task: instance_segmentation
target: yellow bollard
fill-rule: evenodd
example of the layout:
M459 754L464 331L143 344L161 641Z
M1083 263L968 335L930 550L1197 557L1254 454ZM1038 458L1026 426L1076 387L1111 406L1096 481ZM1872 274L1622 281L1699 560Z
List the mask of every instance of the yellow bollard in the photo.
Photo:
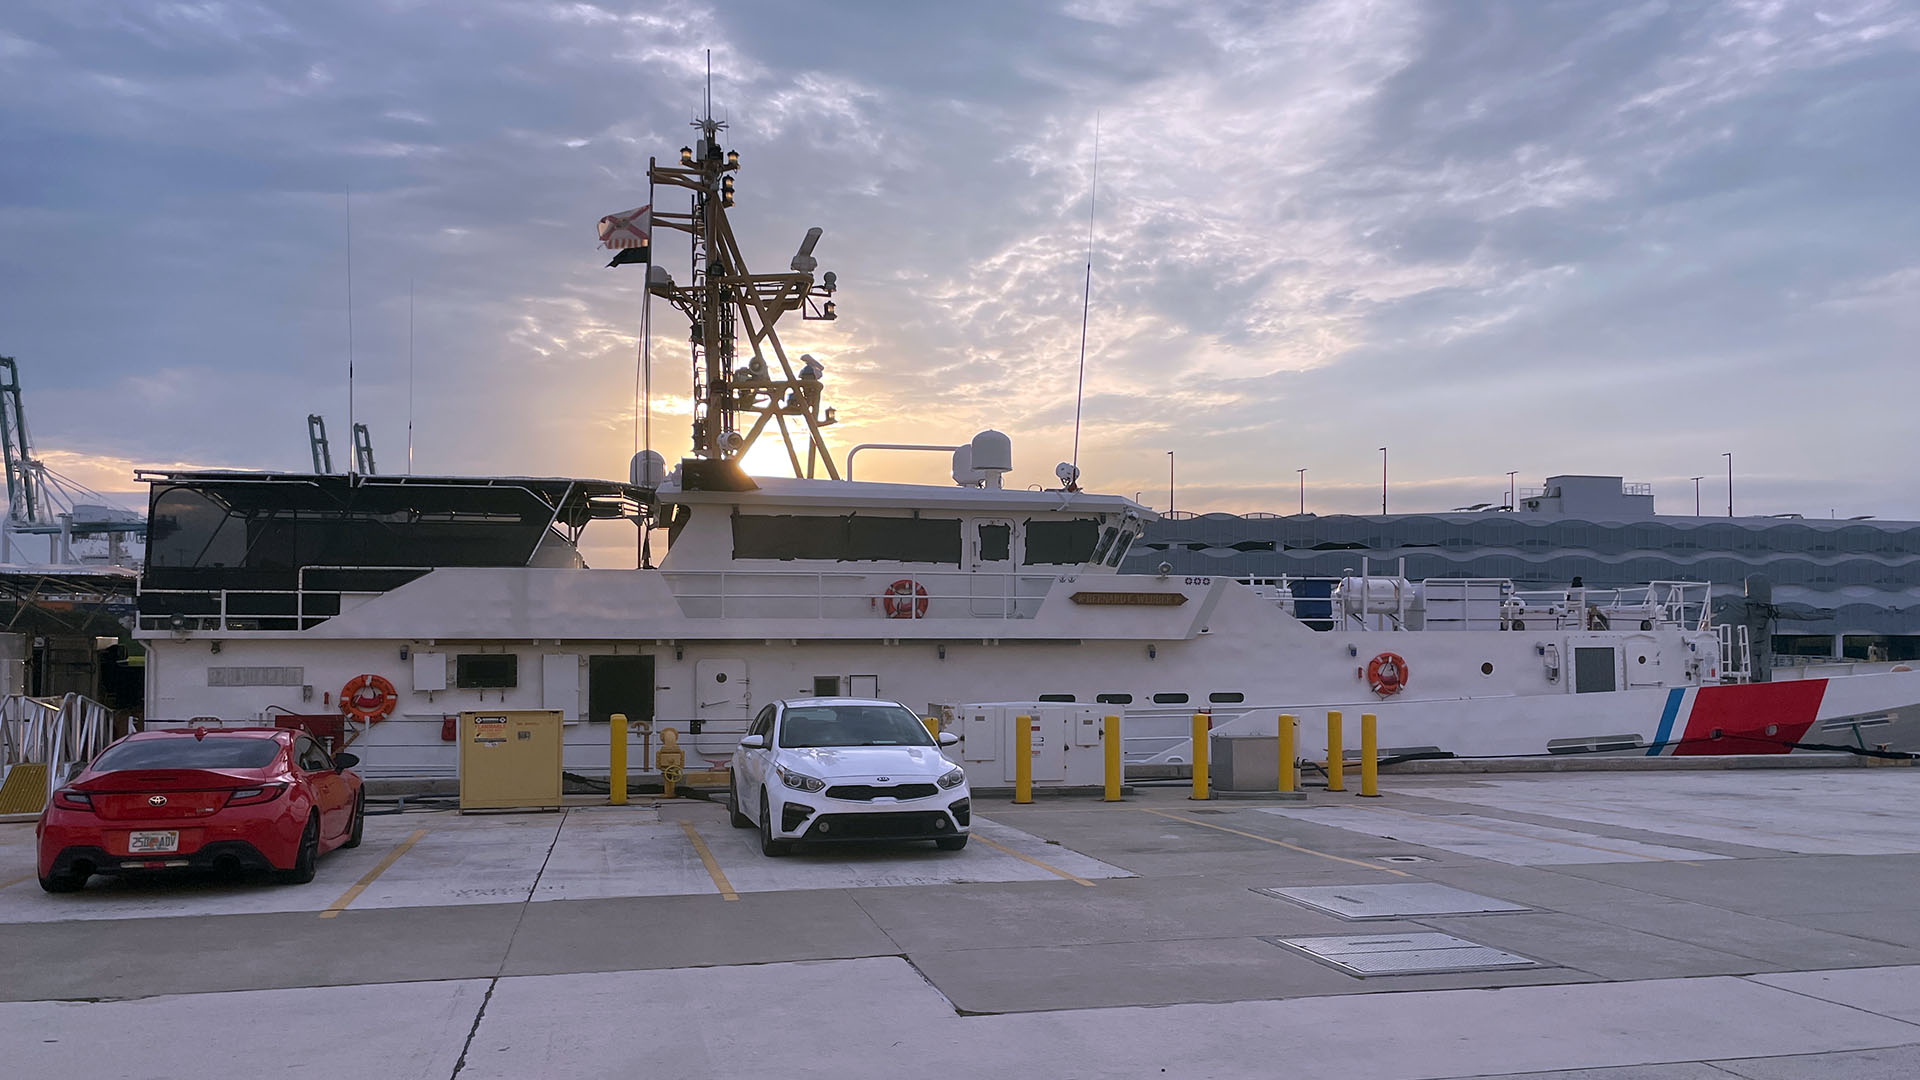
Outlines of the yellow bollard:
M1193 789L1192 800L1210 800L1209 755L1209 715L1195 712L1192 719L1192 769Z
M1363 797L1379 797L1377 786L1378 755L1376 717L1372 714L1361 714L1361 786L1358 794Z
M1103 731L1105 773L1104 802L1120 801L1123 772L1119 717L1114 715L1105 716Z
M624 714L616 713L609 717L610 754L609 805L622 806L628 803L628 779L627 754L628 721Z
M1297 722L1292 714L1281 714L1278 719L1278 792L1283 793L1294 793L1298 787L1298 772L1296 746Z
M921 719L929 734L937 740L940 728L940 721L938 717L934 716L926 716Z
M1017 804L1031 804L1032 740L1033 718L1028 715L1017 716L1017 739L1015 747L1015 792L1013 802Z
M1342 714L1336 710L1327 713L1327 791L1344 791L1344 753L1342 735Z

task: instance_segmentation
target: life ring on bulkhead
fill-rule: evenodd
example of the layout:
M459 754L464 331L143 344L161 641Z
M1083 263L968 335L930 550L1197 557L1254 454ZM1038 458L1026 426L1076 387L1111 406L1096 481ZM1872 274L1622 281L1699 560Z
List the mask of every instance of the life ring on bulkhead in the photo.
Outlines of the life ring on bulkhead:
M1377 655L1367 664L1365 676L1373 692L1383 697L1391 696L1403 689L1408 680L1408 668L1404 659L1396 653L1384 652Z
M886 587L882 594L884 614L889 618L921 618L925 616L929 603L927 590L911 578L897 580Z
M392 713L398 702L397 693L392 683L380 675L368 673L356 676L348 681L340 691L339 706L342 712L370 723L382 720Z

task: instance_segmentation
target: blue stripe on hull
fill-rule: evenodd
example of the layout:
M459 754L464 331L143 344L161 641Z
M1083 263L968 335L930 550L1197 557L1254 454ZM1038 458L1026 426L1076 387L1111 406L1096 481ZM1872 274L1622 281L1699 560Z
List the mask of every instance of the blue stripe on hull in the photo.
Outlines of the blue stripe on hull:
M1669 692L1657 730L1656 738L1648 750L1648 756L1659 756L1666 746L1685 693L1685 688L1675 688Z

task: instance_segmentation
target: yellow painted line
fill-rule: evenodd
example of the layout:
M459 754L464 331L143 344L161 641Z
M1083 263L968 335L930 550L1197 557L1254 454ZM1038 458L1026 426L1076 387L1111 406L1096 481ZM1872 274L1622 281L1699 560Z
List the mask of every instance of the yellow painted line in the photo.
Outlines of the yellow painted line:
M1394 869L1375 865L1362 860L1357 860L1317 851L1264 836L1208 822L1199 821L1191 818L1145 807L1139 808L1144 812L1187 824L1214 829L1302 853L1354 866L1402 877L1412 877L1408 873Z
M0 882L0 891L36 878L37 873L20 876L6 881Z
M391 851L376 865L318 916L323 919L333 919L352 902L376 879L427 833L427 829L417 829Z
M704 840L690 821L681 821L680 824L699 856L722 899L726 901L738 901L738 895L721 869Z
M1040 868L1060 877L1086 887L1094 887L1094 882L1069 873L1040 860L1013 850L978 833L972 832L973 839L986 844L1002 852Z

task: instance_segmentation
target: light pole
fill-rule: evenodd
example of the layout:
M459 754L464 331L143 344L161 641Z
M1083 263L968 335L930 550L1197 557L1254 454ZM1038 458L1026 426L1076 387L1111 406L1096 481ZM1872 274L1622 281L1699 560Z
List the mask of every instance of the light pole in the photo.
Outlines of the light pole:
M1701 505L1700 482L1705 476L1696 476L1691 478L1695 487L1696 501L1696 517L1701 516Z
M1304 505L1304 476L1307 471L1307 468L1300 468L1295 470L1299 475L1299 488L1300 494L1299 513L1303 516L1305 512Z
M1733 485L1733 452L1723 452L1723 456L1727 458L1728 478L1728 515L1730 519L1734 516Z
M1175 476L1174 471L1174 451L1170 450L1166 452L1169 459L1169 507L1168 514L1170 518L1173 513L1174 509Z
M1515 485L1515 478L1518 470L1513 470L1506 473L1509 479L1509 494L1508 507L1511 511L1517 509L1517 495Z
M1388 460L1387 447L1378 448L1382 454L1382 516L1386 515L1388 511Z

